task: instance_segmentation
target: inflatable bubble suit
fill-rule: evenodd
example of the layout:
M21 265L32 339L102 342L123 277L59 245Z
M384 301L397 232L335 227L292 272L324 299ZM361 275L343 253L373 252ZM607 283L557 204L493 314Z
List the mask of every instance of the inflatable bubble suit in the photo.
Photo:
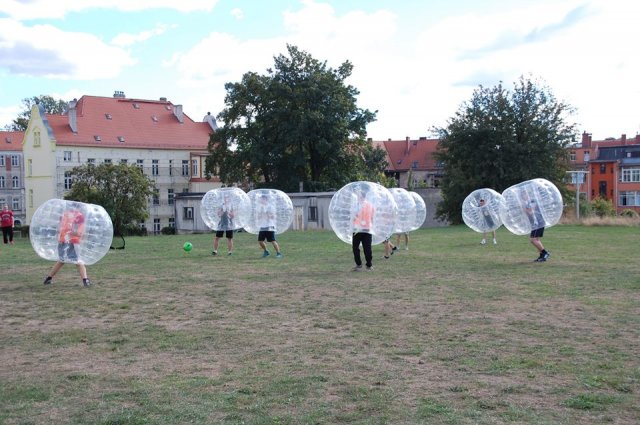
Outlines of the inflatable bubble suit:
M416 203L412 195L406 190L402 188L393 188L389 189L398 208L395 224L393 231L396 233L403 233L411 230L416 220Z
M46 260L59 261L67 263L91 265L97 262L109 251L113 237L113 227L111 219L103 207L97 205L58 199L51 199L44 203L35 211L30 224L30 239L32 246L38 255Z
M560 219L563 209L563 202L561 194L554 184L544 179L539 178L520 183L504 190L502 194L505 201L506 207L501 213L501 217L503 224L508 230L517 235L526 235L537 228L554 226Z
M293 220L293 205L291 200L287 194L277 189L255 189L248 193L251 203L251 213L248 222L245 226L246 231L253 234L258 234L260 230L266 230L273 231L277 234L287 231L291 225Z
M494 231L502 225L501 213L506 207L503 196L494 190L487 188L482 188L474 191L467 196L463 202L462 209L462 218L466 225L475 231L481 233Z
M418 193L414 192L409 192L413 199L415 204L415 212L414 221L409 231L412 231L420 228L423 224L426 218L427 211L425 202L423 198Z
M372 244L378 244L393 235L398 207L390 191L377 183L360 181L347 184L334 194L329 205L329 219L331 227L339 239L349 244L353 243L352 238L354 232L372 233ZM363 221L360 221L361 213L366 205L373 208L373 213L369 225Z
M204 222L210 229L220 231L235 230L245 227L249 221L251 216L251 201L249 197L242 189L234 187L229 187L225 188L218 188L209 191L202 197L200 213Z

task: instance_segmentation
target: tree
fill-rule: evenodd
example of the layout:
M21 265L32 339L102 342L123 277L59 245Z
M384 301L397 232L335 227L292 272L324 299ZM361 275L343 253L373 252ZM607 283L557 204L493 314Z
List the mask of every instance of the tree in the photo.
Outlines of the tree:
M134 221L141 221L147 218L147 210L148 198L156 192L154 184L136 165L103 163L99 165L88 164L76 167L71 170L72 189L65 195L65 199L101 205L108 213L112 221L115 235L125 234Z
M287 45L288 56L280 55L274 58L274 69L268 69L266 76L248 71L239 83L226 83L225 109L216 117L225 124L211 135L209 145L210 155L207 159L207 171L218 175L224 183L232 183L244 180L248 183L260 183L286 191L297 190L300 181L313 190L322 190L332 187L338 187L373 169L384 169L384 155L375 154L370 142L366 141L366 125L375 120L375 112L358 108L356 102L357 90L344 82L351 74L353 67L348 61L335 70L294 46Z
M47 95L42 95L40 96L35 96L31 98L24 98L22 102L25 108L11 124L5 126L5 130L10 131L26 131L30 117L31 109L34 104L42 104L46 113L51 114L63 114L67 108L67 102L60 100L56 100L52 97Z
M436 215L453 223L462 223L461 206L465 197L474 190L485 187L501 192L509 186L534 178L544 178L554 183L562 191L566 191L563 181L567 167L566 145L574 140L576 132L575 124L567 123L567 116L573 114L573 108L555 99L549 88L522 77L515 84L512 92L505 89L501 83L491 88L480 87L474 91L471 100L463 104L445 128L436 129L441 139L435 157L444 164L445 176L441 184L443 200L438 206Z

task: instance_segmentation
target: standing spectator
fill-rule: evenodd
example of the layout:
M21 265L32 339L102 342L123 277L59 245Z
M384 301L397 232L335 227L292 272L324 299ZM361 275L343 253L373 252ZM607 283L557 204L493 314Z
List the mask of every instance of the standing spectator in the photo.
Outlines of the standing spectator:
M0 223L2 230L4 244L8 243L13 244L13 236L14 216L13 212L9 209L8 205L5 204L0 214Z

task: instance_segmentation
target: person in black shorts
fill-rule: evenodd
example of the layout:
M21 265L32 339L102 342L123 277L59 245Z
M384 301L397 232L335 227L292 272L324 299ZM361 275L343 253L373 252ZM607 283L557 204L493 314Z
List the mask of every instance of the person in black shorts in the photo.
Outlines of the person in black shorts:
M219 220L214 239L212 255L214 256L218 255L218 251L219 241L221 238L226 236L227 241L228 255L232 255L233 251L233 231L234 227L233 222L235 214L231 200L229 198L228 194L225 193L222 204L218 212Z
M258 242L263 251L263 257L268 257L270 253L267 248L265 241L271 243L276 252L276 258L282 258L280 247L275 237L276 219L276 210L275 206L271 204L268 194L264 193L259 196L259 203L256 209L256 221L259 227Z
M550 257L550 253L545 249L540 239L543 237L545 226L545 222L539 206L535 200L529 197L525 190L521 194L521 195L524 202L525 210L531 225L532 230L530 234L530 243L538 250L539 254L538 258L535 259L534 262L545 262Z

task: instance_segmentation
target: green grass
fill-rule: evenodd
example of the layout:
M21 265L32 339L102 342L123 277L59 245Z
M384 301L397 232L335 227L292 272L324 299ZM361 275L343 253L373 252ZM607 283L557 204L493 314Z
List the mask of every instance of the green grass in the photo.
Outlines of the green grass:
M640 424L640 264L637 258L640 229L625 227L589 227L561 225L546 230L543 242L552 255L547 263L532 263L536 253L527 238L499 230L497 246L480 246L480 236L463 226L412 231L409 251L401 250L389 260L382 260L382 246L374 246L374 272L351 273L352 251L331 232L287 232L279 237L285 258L262 258L254 235L237 233L234 256L211 257L212 235L163 236L127 239L126 250L109 252L100 262L87 268L95 286L83 289L75 266L65 265L50 287L41 284L52 263L39 259L26 238L0 249L0 424L376 424ZM191 253L181 250L185 240L194 243Z

